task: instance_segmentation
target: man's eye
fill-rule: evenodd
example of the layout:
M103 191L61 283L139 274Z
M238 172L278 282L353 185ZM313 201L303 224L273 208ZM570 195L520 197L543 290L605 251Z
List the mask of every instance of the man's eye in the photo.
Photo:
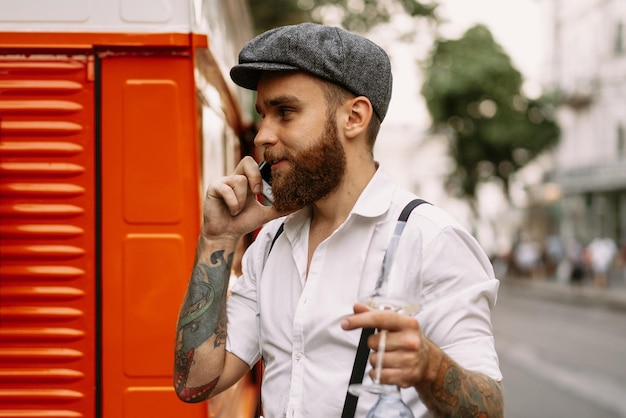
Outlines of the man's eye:
M280 108L278 112L281 117L285 117L292 113L293 111L292 109L288 108Z

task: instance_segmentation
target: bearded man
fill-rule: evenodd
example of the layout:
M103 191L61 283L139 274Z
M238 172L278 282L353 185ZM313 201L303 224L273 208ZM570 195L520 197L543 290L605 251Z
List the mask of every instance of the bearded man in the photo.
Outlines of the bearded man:
M413 316L392 312L371 310L357 302L361 289L373 289L380 275L386 250L400 213L417 196L394 185L373 157L374 144L391 98L392 77L388 54L368 39L338 28L307 23L273 29L254 38L242 50L230 77L241 87L257 90L256 108L262 119L255 141L272 170L274 204L267 207L258 201L263 181L257 164L250 156L243 159L232 174L209 184L205 200L203 223L197 249L195 265L181 309L177 331L174 386L179 397L188 402L204 401L238 382L261 358L264 364L262 403L267 418L365 416L376 400L376 395L361 395L355 410L347 414L347 391L362 328L386 330L386 347L382 362L381 383L402 387L401 397L415 416L503 416L503 400L500 374L490 318L499 285L488 258L471 235L442 210L431 204L417 206L408 220L394 262L405 280L419 281L421 310ZM236 244L242 236L262 226L262 230L244 255L241 274L228 297L227 287ZM374 365L378 357L379 333L366 339ZM375 374L370 364L365 377L367 383Z

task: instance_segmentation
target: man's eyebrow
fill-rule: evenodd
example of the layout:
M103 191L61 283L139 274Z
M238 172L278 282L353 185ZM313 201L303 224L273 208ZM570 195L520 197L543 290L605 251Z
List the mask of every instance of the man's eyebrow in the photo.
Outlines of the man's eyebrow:
M275 97L265 100L263 103L266 108L278 107L279 106L291 104L292 105L300 103L302 101L298 97L291 95L283 95ZM259 106L256 106L258 112L259 110Z

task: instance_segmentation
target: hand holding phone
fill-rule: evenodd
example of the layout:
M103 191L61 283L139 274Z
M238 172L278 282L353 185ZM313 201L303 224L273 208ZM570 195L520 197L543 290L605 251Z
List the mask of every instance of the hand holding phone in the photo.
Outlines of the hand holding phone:
M271 205L274 201L271 185L272 185L272 181L271 166L267 162L263 161L259 165L259 169L261 173L262 179L262 189L261 194Z

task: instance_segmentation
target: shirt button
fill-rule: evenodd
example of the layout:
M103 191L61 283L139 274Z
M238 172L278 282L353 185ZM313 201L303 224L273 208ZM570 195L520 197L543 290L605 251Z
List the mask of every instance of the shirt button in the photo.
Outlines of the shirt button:
M302 354L300 353L295 353L295 356L294 356L297 361L301 360L302 356Z

